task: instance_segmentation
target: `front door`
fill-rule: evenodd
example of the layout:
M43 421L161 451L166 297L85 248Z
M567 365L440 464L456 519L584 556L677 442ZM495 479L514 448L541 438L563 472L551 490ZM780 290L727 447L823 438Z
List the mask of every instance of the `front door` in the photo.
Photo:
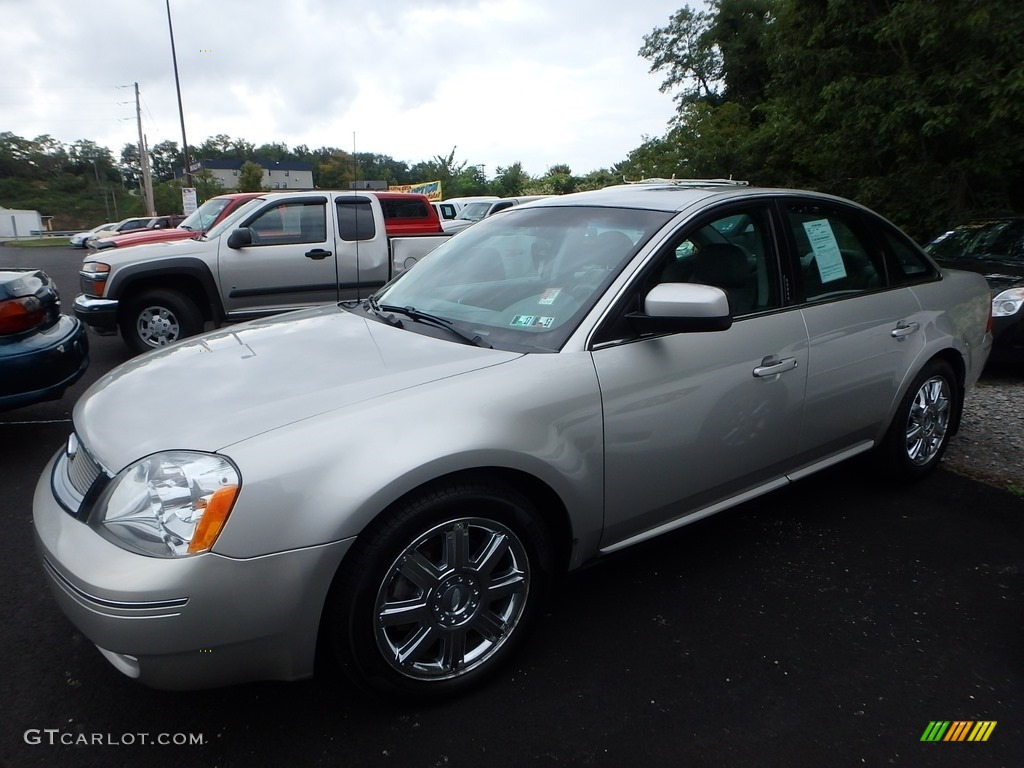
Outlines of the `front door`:
M336 254L327 219L327 198L300 199L275 201L262 209L242 224L252 232L252 244L235 250L227 246L227 236L221 237L219 259L220 281L226 309L229 315L283 311L338 300L338 282Z
M697 282L722 288L728 296L735 320L729 331L632 338L617 339L606 334L592 353L602 392L605 422L606 496L604 547L780 477L798 451L807 365L806 329L798 308L783 309L776 248L767 206L749 206L723 211L684 229L652 263L635 288L638 307L649 289L660 282ZM627 309L634 296L626 295Z

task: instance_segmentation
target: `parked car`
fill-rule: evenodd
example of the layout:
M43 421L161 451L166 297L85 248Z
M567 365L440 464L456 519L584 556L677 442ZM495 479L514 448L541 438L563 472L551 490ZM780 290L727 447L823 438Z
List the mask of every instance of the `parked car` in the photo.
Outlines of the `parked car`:
M54 282L41 270L0 268L0 411L48 400L59 399L67 388L81 377L88 367L88 341L84 325L76 318L61 314L59 295Z
M88 238L95 235L99 236L112 234L114 231L122 222L109 222L99 225L88 231L77 233L71 236L69 242L72 247L81 248L86 248L85 242Z
M450 220L456 218L459 213L467 204L475 202L499 200L499 197L495 195L490 196L471 196L450 198L440 202L436 202L432 204L437 211L441 220Z
M101 336L119 333L135 352L144 352L201 332L206 324L252 318L323 303L365 297L450 237L442 232L426 233L432 222L437 227L437 218L405 217L406 198L423 198L419 205L431 211L424 196L392 193L317 190L262 194L244 203L198 239L89 252L80 269L82 293L74 300L75 315ZM385 201L392 205L392 219L385 214ZM393 235L395 228L408 234Z
M210 229L217 223L225 218L246 201L260 196L263 192L233 193L217 196L208 200L174 227L149 227L111 236L105 236L91 239L88 246L92 250L102 250L156 242L168 242L198 237Z
M87 247L94 240L102 237L106 237L125 232L148 228L155 217L130 217L115 223L108 228L100 230L96 232L80 233L83 236L76 235L71 238L71 244L76 247ZM75 244L80 242L80 246Z
M990 360L1017 363L1024 362L1024 216L976 221L959 226L940 235L925 246L925 250L941 265L982 274L990 286L992 297L993 333L994 341Z
M548 197L548 195L532 195L516 197L500 198L490 201L481 201L468 203L454 219L441 221L441 226L444 231L452 234L467 228L489 216L523 203L530 202Z
M909 481L933 471L958 426L965 391L976 382L989 352L989 292L981 276L939 268L904 233L859 205L819 193L751 188L736 182L654 182L558 197L514 208L453 237L371 296L235 325L152 351L113 371L77 401L72 439L50 460L35 491L33 515L43 569L61 608L119 671L150 685L178 689L311 676L317 656L333 660L355 685L407 700L456 694L486 678L513 654L538 616L555 575L765 494L853 456L874 453L882 470Z

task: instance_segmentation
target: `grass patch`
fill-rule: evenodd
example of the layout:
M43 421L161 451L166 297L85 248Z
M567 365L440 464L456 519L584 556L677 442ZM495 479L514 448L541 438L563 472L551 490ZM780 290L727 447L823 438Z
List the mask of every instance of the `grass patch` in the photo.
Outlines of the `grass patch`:
M1006 490L1015 495L1019 496L1024 497L1024 486L1011 482L1006 484Z
M66 247L70 245L70 239L67 237L44 237L40 238L9 240L0 242L0 245L10 247Z

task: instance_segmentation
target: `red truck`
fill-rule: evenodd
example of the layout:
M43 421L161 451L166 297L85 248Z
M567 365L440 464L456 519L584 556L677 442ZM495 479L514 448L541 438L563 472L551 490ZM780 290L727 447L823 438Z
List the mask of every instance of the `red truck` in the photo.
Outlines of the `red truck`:
M202 234L218 223L247 201L262 196L260 191L250 193L233 193L216 196L208 200L176 227L167 229L145 229L88 241L89 250L101 250L157 242L165 242L193 238Z
M380 200L385 222L387 235L394 236L437 234L443 231L438 213L425 195L414 193L386 192L376 192L375 196Z

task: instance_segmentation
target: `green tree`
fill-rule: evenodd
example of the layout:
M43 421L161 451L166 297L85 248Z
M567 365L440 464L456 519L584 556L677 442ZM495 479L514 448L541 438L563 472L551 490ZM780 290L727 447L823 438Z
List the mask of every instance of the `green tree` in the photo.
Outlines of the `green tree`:
M557 195L566 194L577 191L580 180L572 174L570 166L563 164L557 164L550 167L545 175L537 180L536 187L540 189L540 194L552 194Z
M501 197L513 197L525 194L525 190L532 180L527 173L523 170L522 163L517 161L506 167L499 166L496 171L495 177L490 183L490 192Z
M663 90L677 90L677 113L664 137L646 141L622 164L629 171L656 169L657 175L734 176L758 183L817 188L857 199L890 217L920 239L971 215L1021 207L1024 200L1024 6L1015 0L950 0L940 5L927 0L868 2L861 0L714 0L706 13L685 8L671 17L669 25L646 36L640 54L651 61L651 70L664 73Z
M246 161L241 167L239 171L237 191L242 192L257 192L264 190L263 180L264 169L259 165L251 161Z
M151 163L151 171L154 181L167 181L174 178L176 172L180 172L183 167L183 158L176 143L170 140L165 140L154 145L149 148Z

